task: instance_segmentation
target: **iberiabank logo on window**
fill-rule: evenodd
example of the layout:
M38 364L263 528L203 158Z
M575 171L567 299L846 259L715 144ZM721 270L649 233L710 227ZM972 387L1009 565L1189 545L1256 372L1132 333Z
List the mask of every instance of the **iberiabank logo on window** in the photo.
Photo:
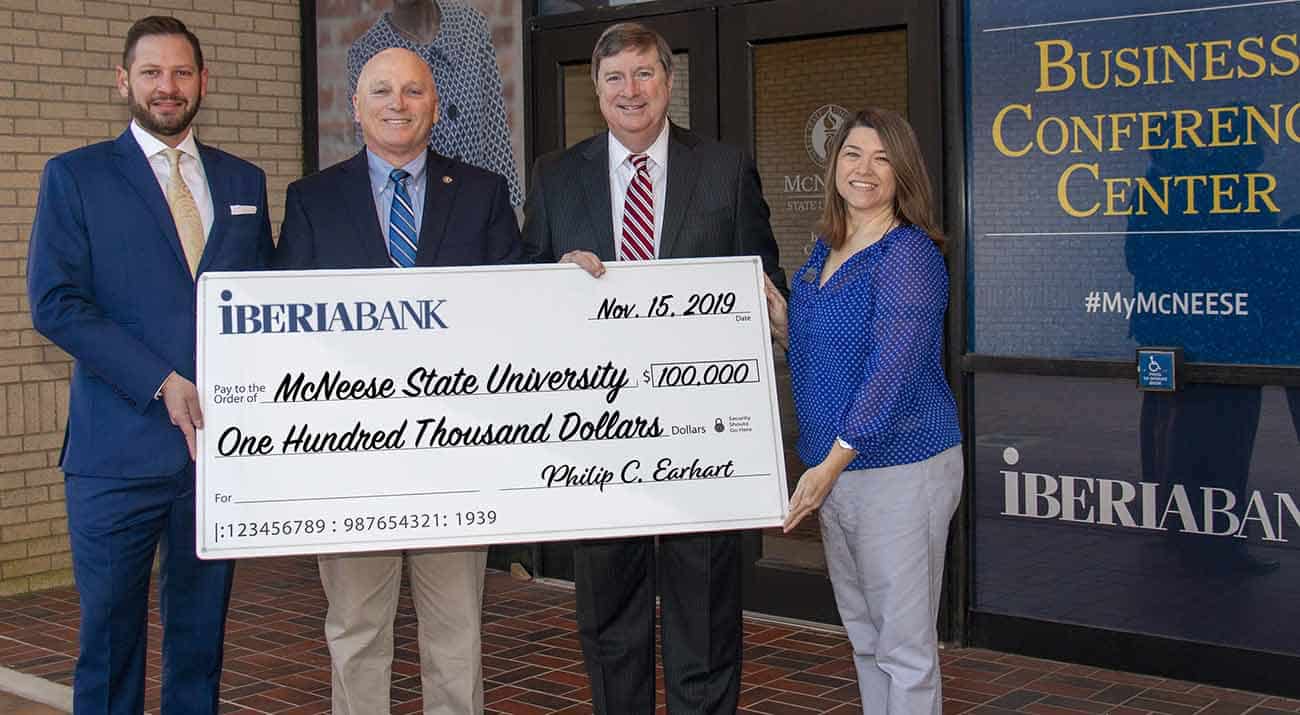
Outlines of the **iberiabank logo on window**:
M1003 450L1002 458L1008 469L999 470L1003 481L1001 516L1101 525L1113 527L1244 539L1257 537L1267 542L1289 543L1300 535L1300 504L1292 493L1254 490L1241 494L1222 487L1128 481L1114 478L1043 473L1009 469L1019 465L1020 453L1014 446Z

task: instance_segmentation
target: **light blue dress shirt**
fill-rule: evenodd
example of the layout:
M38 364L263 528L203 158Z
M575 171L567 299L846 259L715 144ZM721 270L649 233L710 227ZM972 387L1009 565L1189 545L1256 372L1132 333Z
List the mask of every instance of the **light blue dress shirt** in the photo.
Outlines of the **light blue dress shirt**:
M382 235L387 239L389 232L390 211L394 195L394 185L390 178L391 171L395 168L402 168L411 175L405 183L411 199L417 233L420 230L427 186L427 152L420 152L418 157L402 167L394 167L367 148L366 152L372 193Z

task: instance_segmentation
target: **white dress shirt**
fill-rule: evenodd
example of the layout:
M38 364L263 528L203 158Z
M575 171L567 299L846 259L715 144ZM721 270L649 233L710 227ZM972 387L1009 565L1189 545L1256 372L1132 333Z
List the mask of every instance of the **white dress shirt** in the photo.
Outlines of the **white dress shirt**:
M194 136L192 126L177 148L183 152L179 162L182 176L194 199L201 218L205 238L210 235L214 217L214 208L205 173ZM145 155L165 197L170 178L171 166L165 151L170 147L146 131L133 120L130 126L131 132Z
M214 214L213 204L206 176L191 126L182 142L176 147L183 152L179 162L182 176L195 201L202 222L205 238L210 235ZM146 131L133 120L130 126L132 134L146 157L165 198L171 174L171 165L165 150L170 147ZM161 383L153 396L155 400L160 399L163 387Z
M615 243L615 255L621 257L620 248L622 237L624 204L628 188L635 174L635 167L628 158L634 153L627 149L610 131L608 145L612 217ZM654 212L654 243L655 257L659 258L666 192L669 122L665 121L660 134L645 152L649 158L647 166L653 190Z

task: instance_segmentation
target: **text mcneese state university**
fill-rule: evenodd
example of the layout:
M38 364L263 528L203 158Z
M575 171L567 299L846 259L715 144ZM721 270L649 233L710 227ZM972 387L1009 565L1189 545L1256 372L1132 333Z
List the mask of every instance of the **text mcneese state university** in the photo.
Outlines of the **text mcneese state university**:
M598 390L604 391L606 403L613 403L630 382L627 368L616 367L611 361L578 367L542 369L531 366L516 366L513 361L493 364L485 379L463 367L442 370L429 366L417 366L408 373L404 387L399 390L397 382L391 377L346 377L341 370L325 370L318 379L309 379L305 372L285 373L273 395L272 402L299 402L343 400L386 399L396 397L428 397L470 395L485 392L490 394Z

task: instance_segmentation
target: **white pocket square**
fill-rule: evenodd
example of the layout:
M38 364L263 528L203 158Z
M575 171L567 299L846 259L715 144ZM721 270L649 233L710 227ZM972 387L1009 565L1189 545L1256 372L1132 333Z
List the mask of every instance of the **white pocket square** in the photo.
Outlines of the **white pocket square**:
M229 206L231 215L248 215L257 213L257 206L253 205L243 205L233 204Z

